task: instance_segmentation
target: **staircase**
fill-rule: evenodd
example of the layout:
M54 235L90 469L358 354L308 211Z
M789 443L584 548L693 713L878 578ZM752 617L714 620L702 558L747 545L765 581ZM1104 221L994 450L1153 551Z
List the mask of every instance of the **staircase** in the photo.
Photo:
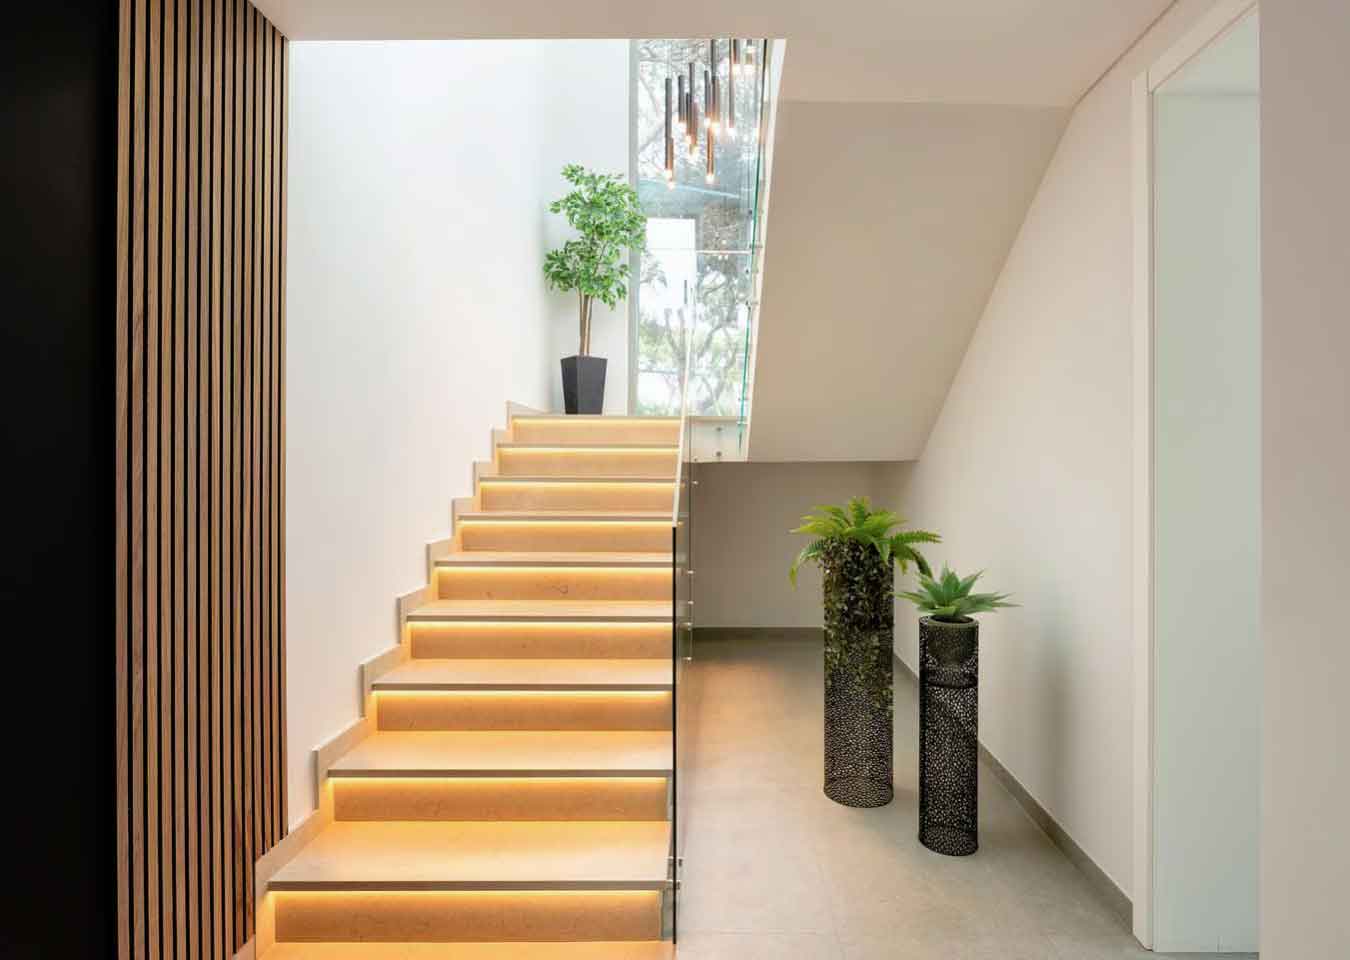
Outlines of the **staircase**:
M516 414L494 437L494 460L477 468L473 498L456 503L453 537L433 558L430 585L404 614L403 643L368 682L368 734L326 767L320 787L332 820L266 883L276 943L263 951L267 960L414 960L444 956L473 960L652 960L674 956L663 936L671 850L672 710L672 517L680 425L678 419L550 416Z

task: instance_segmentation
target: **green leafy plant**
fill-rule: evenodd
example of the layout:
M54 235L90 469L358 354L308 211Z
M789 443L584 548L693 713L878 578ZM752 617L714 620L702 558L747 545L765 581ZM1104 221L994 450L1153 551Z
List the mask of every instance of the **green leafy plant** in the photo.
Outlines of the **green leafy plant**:
M580 317L580 355L589 355L591 338L591 314L594 301L598 299L611 308L627 296L627 281L631 272L626 251L646 249L646 217L641 213L637 194L622 175L590 172L577 163L563 167L562 177L577 188L549 205L550 212L565 214L568 224L581 235L546 253L543 272L550 288L561 291L576 291L579 297Z
M1008 594L970 592L983 571L961 578L944 564L940 577L933 579L930 574L920 574L918 591L899 592L896 596L912 601L921 613L941 622L966 623L973 614L986 612L1018 605L1006 602Z
M887 510L872 511L868 498L856 497L849 500L846 508L837 506L815 506L810 514L803 516L801 525L790 532L813 535L817 538L803 548L790 567L789 578L795 588L799 568L806 563L819 563L826 550L835 544L853 542L873 547L886 565L893 561L899 564L902 573L907 573L909 564L913 563L923 575L931 575L930 566L915 545L941 542L937 534L921 530L890 532L905 522L899 515Z

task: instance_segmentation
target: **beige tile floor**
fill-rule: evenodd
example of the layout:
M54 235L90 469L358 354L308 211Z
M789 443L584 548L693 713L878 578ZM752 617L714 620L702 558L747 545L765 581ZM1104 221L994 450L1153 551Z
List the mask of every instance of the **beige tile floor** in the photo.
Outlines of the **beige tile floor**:
M687 675L689 698L683 702L680 828L685 837L685 880L680 896L679 960L1115 960L1162 957L1139 948L1123 922L1096 895L1083 875L1050 843L988 769L982 767L980 787L981 850L970 858L950 858L931 853L917 843L917 702L914 682L901 670L896 676L895 799L888 807L864 811L836 805L821 793L822 671L819 640L758 632L700 641Z

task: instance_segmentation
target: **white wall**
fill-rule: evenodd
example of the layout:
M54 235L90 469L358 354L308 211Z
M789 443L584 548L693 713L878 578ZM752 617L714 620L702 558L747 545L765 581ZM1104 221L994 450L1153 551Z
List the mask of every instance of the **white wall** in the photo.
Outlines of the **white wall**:
M696 620L699 627L820 627L822 623L821 577L815 566L803 568L794 591L786 576L792 561L810 538L788 533L817 504L844 504L851 496L873 496L875 506L894 506L875 499L879 464L854 462L812 463L751 463L700 463L695 469L698 482L693 508Z
M310 750L359 715L357 664L395 642L394 597L425 584L424 543L447 535L451 499L471 492L470 462L488 457L491 428L503 426L507 399L547 408L558 378L558 325L572 321L567 299L546 292L541 273L543 252L556 233L545 205L564 190L557 172L569 159L627 170L627 42L502 42L371 44L292 43L290 64L287 331L287 670L290 821L301 819L314 805ZM610 394L627 395L622 382Z
M1260 554L1260 391L1259 98L1253 94L1172 93L1177 76L1155 95L1154 200L1154 632L1153 947L1160 951L1253 951L1257 950L1261 667L1259 612ZM1249 39L1250 88L1255 87L1258 67L1254 22L1200 54L1196 67Z
M892 497L916 525L936 529L946 542L932 554L964 570L985 569L988 588L1013 592L1021 606L982 619L981 737L987 746L1125 893L1131 892L1132 664L1131 625L1131 286L1132 282L1131 121L1133 77L1185 30L1209 4L1182 0L1081 100L1070 120L995 286L913 475L892 477ZM915 638L901 631L898 652L912 666L916 662Z
M1342 602L1350 576L1350 273L1350 116L1345 103L1350 84L1350 5L1343 0L1261 0L1262 122L1263 374L1262 605L1264 669L1262 804L1261 955L1266 960L1344 957L1350 940L1350 914L1345 903L1350 884L1350 837L1345 818L1350 789L1347 735L1350 730L1350 634Z
M534 118L543 141L545 196L549 201L559 198L572 188L559 176L562 165L573 161L598 171L629 176L630 72L628 41L553 41L535 43L542 49L540 82L548 99L541 116ZM611 415L628 413L629 317L627 304L621 301L612 309L597 301L593 308L591 353L607 359L604 412ZM552 338L549 409L563 411L563 399L558 359L575 354L580 346L577 294L549 293ZM542 250L555 248L574 235L561 215L547 215L537 270L542 269Z

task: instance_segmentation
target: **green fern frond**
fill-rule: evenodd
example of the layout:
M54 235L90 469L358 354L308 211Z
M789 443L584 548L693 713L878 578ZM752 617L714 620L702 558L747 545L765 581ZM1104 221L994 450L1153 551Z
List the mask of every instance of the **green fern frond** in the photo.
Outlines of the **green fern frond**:
M913 544L941 542L939 535L926 531L891 531L904 523L903 518L889 510L873 510L867 497L853 497L846 506L818 505L801 518L801 524L790 532L817 538L799 553L789 571L789 579L795 588L798 570L806 563L818 562L825 548L830 542L853 541L875 550L885 564L898 563L903 574L912 562L923 574L932 574L928 564Z

